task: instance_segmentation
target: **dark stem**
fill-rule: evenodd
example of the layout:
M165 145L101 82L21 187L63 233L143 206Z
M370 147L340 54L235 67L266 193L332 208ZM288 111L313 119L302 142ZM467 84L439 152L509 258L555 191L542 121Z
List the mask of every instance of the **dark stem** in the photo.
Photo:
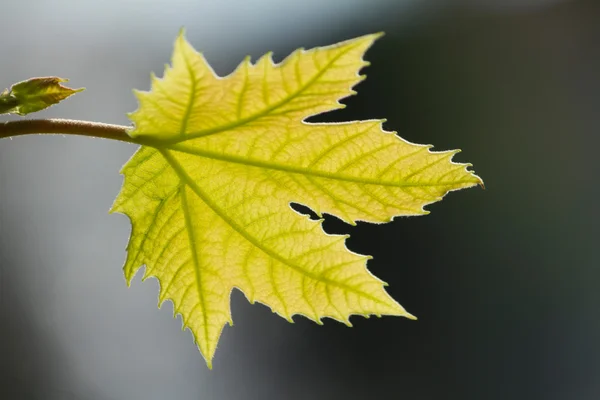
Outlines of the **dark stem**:
M36 120L25 120L11 121L0 123L0 139L30 134L59 134L84 136L102 138L121 141L131 143L137 143L127 132L133 128L129 126L117 125L86 121L61 119L40 119Z

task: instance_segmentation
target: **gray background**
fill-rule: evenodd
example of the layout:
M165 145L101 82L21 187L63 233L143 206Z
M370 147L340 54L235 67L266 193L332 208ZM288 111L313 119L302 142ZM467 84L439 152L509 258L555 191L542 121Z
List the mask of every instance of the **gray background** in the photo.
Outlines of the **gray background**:
M434 143L437 149L463 148L458 160L471 162L486 182L486 190L473 189L449 195L443 202L430 206L431 216L399 219L385 226L361 224L353 229L330 218L324 227L330 232L351 232L350 249L375 256L368 268L390 284L389 292L420 320L355 318L352 330L329 320L322 327L298 317L293 325L271 314L265 306L249 306L240 293L233 293L234 328L225 328L212 372L207 369L190 336L173 317L170 303L157 310L157 282L135 279L131 289L125 285L121 269L130 228L126 217L106 214L123 181L117 172L136 146L77 137L22 137L0 141L0 399L419 399L600 399L600 300L598 147L600 130L600 7L593 1L494 0L432 1L418 0L190 1L176 0L30 1L2 2L0 88L33 76L57 75L70 78L72 87L86 86L88 90L35 117L63 117L127 124L126 113L137 108L131 88L148 89L150 70L161 75L179 28L185 25L189 41L204 54L220 75L228 74L247 53L256 58L271 49L279 60L296 48L328 44L378 30L388 34L367 54L369 79L358 87L359 96L346 100L348 108L314 120L389 119L385 127L416 143Z

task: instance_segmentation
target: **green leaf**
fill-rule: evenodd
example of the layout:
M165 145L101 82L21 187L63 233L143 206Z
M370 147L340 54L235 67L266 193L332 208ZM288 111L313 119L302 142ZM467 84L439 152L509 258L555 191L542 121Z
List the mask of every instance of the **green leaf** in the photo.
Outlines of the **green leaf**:
M24 115L42 110L51 106L84 89L71 89L60 84L69 80L56 77L41 77L39 78L32 78L18 83L12 86L10 90L6 90L0 94L0 114L9 113Z
M279 64L274 64L269 53L253 64L247 57L232 74L224 78L217 77L200 53L196 52L180 34L176 42L171 67L167 67L162 80L153 76L151 92L137 92L140 108L129 116L136 126L130 134L143 145L122 170L126 181L111 210L129 215L133 226L124 271L128 284L142 265L146 265L144 278L155 277L160 281L159 307L165 300L172 300L175 314L181 314L185 327L190 329L210 368L222 327L231 322L230 293L235 287L244 292L250 302L261 302L290 322L297 313L320 323L325 316L350 325L350 315L393 315L414 318L385 292L384 283L366 270L367 257L347 250L344 236L325 234L322 229L322 220L314 221L291 210L290 201L304 204L320 215L328 212L353 225L358 220L380 223L391 221L394 217L427 214L423 207L442 198L447 192L480 184L482 180L467 169L468 165L450 161L457 151L431 152L429 146L412 144L382 129L382 120L357 121L332 124L303 122L309 116L344 107L337 101L354 93L352 87L365 78L357 72L367 64L361 57L379 35L369 35L327 47L296 51Z

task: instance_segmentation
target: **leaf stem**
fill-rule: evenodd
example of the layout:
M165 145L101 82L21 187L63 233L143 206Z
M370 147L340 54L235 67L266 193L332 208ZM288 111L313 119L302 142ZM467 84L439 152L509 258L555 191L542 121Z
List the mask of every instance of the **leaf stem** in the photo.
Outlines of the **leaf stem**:
M34 119L32 120L24 120L0 122L0 139L30 134L54 134L75 135L102 138L132 143L139 143L127 133L133 128L128 126L109 124L87 121L64 119Z

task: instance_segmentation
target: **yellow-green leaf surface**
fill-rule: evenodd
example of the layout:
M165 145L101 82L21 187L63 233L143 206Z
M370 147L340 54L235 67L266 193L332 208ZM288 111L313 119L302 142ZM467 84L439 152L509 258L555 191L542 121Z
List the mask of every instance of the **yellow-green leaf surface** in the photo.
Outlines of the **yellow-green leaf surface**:
M431 152L429 146L411 144L382 129L382 120L357 121L332 124L303 122L309 116L343 107L337 100L353 94L352 87L364 78L357 72L367 64L361 57L379 35L369 35L327 47L296 51L277 65L268 53L253 64L247 57L229 77L218 77L199 53L180 35L176 42L172 62L161 80L153 76L151 92L137 92L140 108L129 116L136 126L130 135L143 145L122 170L126 180L112 210L129 215L133 226L124 270L128 283L142 265L146 266L145 277L156 277L160 283L159 305L166 300L172 300L175 312L182 315L184 326L191 330L209 368L224 324L231 323L230 292L238 287L251 302L259 301L289 321L297 313L320 323L324 316L349 324L351 314L411 316L384 291L384 283L369 273L365 264L370 257L353 253L345 247L346 236L324 234L321 223L291 210L290 201L304 204L319 214L330 213L353 225L358 220L380 223L402 216L427 214L422 207L438 200L448 192L482 183L467 167L450 161L456 151Z

